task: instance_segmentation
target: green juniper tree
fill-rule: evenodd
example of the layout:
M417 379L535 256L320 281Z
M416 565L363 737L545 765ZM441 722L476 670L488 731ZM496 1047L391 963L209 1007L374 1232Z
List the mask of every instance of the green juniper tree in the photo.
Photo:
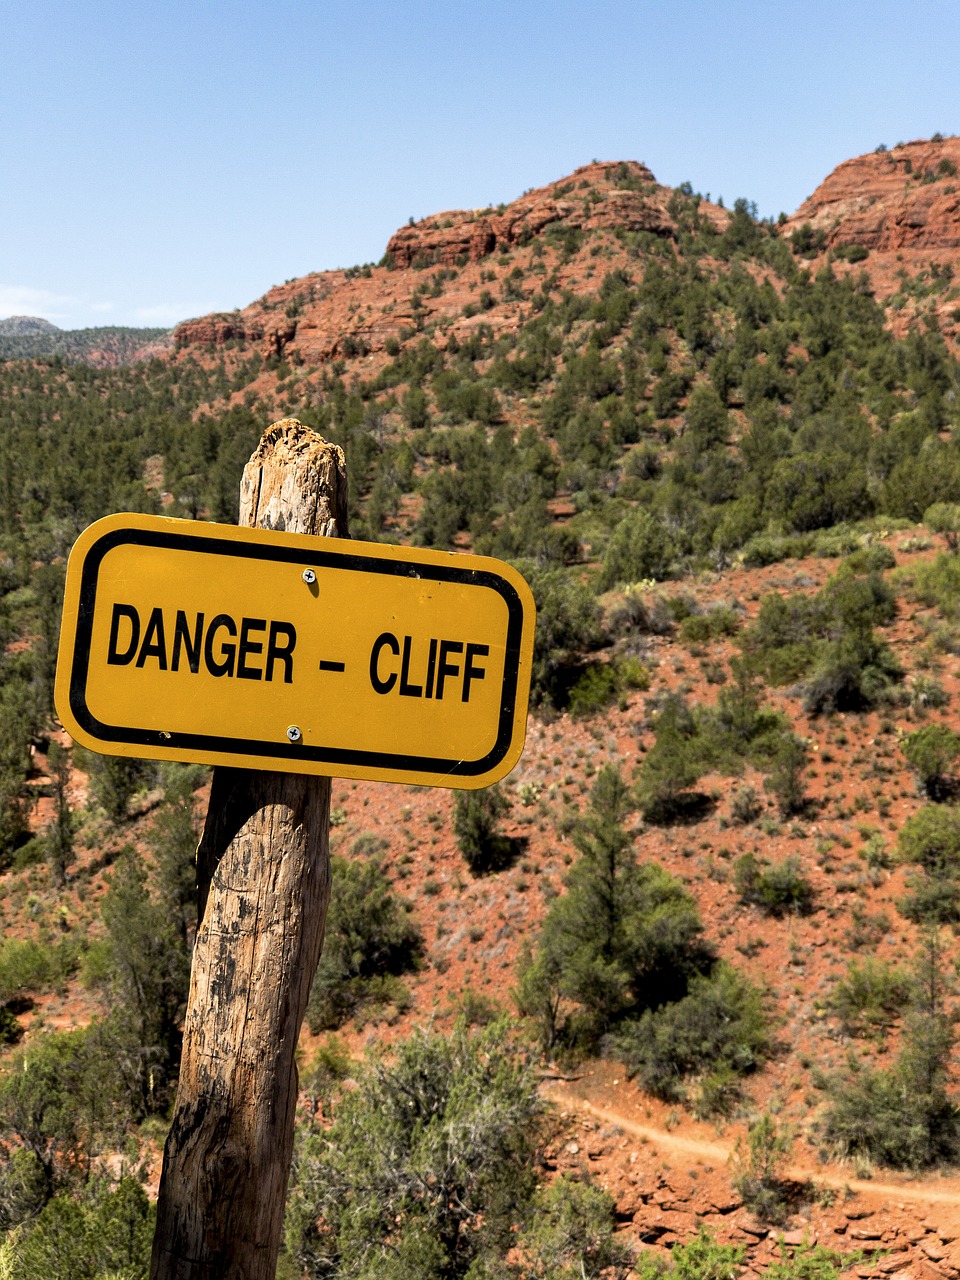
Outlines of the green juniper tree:
M567 892L550 905L536 952L522 965L517 997L521 1011L536 1017L545 1049L559 1045L588 1049L624 1014L681 997L691 976L710 969L713 950L702 940L702 927L693 902L681 885L657 864L638 864L633 837L623 824L635 802L617 770L608 764L599 774L592 790L590 808L573 835L580 857L566 877Z

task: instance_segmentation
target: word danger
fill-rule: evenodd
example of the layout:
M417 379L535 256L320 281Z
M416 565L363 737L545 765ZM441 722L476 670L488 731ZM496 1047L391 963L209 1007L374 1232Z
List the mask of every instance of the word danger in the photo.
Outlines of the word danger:
M121 666L132 664L139 669L154 662L159 670L177 672L183 665L194 674L199 674L201 663L212 676L272 681L277 673L287 685L293 681L293 656L297 639L295 627L290 622L243 617L237 621L222 612L207 621L204 613L199 612L189 617L182 609L166 619L160 606L152 609L144 627L137 607L117 602L113 607L109 636L107 664Z

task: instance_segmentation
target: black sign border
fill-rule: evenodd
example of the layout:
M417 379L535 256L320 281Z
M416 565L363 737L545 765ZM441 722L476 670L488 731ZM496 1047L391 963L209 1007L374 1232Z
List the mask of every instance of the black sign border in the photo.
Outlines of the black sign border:
M330 548L328 540L314 548L210 537L199 533L129 527L108 531L89 546L83 561L69 695L70 709L80 727L100 742L182 752L196 751L251 756L288 764L292 773L304 762L330 767L334 777L336 765L410 773L430 773L473 778L495 768L504 759L513 739L523 626L523 605L514 586L494 572L456 564L444 565L351 553L347 541L344 550ZM364 751L255 739L242 739L203 734L171 732L168 736L156 730L106 724L91 714L85 698L99 573L102 560L112 549L125 545L192 551L308 567L342 569L486 587L498 593L507 605L508 619L498 736L490 753L475 761L387 752Z

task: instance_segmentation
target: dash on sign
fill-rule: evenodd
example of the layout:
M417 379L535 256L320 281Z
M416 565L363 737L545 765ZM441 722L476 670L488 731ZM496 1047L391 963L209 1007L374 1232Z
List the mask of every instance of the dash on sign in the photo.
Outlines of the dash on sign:
M333 672L345 672L345 662L326 660L319 661L319 670Z

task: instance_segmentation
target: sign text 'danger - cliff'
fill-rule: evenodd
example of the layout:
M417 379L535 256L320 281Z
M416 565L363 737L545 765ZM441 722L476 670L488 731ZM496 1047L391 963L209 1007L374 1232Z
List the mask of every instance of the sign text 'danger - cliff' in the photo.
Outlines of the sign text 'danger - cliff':
M137 515L119 515L100 520L80 536L69 561L57 679L57 708L64 725L77 740L99 752L457 787L486 786L511 770L523 748L535 615L529 589L514 569L492 559Z

